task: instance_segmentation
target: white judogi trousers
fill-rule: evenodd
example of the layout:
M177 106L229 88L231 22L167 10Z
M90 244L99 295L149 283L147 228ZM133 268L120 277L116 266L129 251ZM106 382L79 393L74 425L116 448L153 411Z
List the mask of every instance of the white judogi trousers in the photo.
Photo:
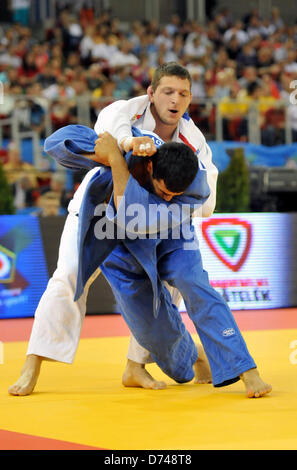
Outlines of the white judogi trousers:
M78 213L86 185L95 172L101 171L97 167L89 172L76 192L68 208L69 213L66 220L60 242L57 267L48 283L47 287L41 298L35 313L35 317L27 351L27 355L31 354L66 363L72 363L78 347L82 326L85 316L88 291L91 284L101 272L99 267L88 282L80 299L74 303L74 296L76 289L76 284L78 268L78 250L77 246L78 228ZM127 358L139 363L148 363L152 362L149 352L138 344L135 338L131 335ZM167 286L173 297L173 303L178 304L181 299L179 292L171 287Z

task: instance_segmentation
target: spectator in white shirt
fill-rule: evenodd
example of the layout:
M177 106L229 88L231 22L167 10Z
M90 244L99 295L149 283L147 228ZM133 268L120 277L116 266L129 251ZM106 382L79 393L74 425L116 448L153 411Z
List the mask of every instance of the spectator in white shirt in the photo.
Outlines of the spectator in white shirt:
M155 45L159 48L161 44L165 44L166 50L168 50L172 49L173 45L173 40L171 36L168 32L166 28L164 28L166 27L162 28L160 34L158 34L155 40Z
M131 42L126 39L125 39L120 43L118 51L116 51L108 58L110 67L120 67L128 65L135 65L139 64L139 60L136 55L135 55L131 52L132 48L133 47Z
M297 77L297 53L295 49L291 49L288 51L287 62L285 66L284 65L285 72L289 73Z
M277 28L275 29L279 29L283 28L284 24L284 22L281 17L280 14L279 10L277 7L273 7L275 8L272 8L271 16L271 20L272 24Z
M276 29L275 25L270 22L267 18L264 18L261 24L260 28L260 32L261 36L265 39L273 35L276 30Z
M237 21L234 25L234 26L228 29L223 36L225 44L229 44L228 43L234 35L235 36L239 44L242 45L246 43L249 39L249 37L247 33L243 30L243 25L241 21Z
M199 36L195 36L192 41L190 41L186 42L184 49L184 53L189 59L196 58L201 58L205 56L207 51L206 46L202 44L200 39Z

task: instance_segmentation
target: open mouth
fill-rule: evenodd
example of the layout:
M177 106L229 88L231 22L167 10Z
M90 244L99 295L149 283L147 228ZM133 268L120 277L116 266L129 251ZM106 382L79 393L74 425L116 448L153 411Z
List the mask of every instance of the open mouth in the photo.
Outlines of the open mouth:
M169 112L174 115L176 115L178 112L178 110L173 109L169 109Z

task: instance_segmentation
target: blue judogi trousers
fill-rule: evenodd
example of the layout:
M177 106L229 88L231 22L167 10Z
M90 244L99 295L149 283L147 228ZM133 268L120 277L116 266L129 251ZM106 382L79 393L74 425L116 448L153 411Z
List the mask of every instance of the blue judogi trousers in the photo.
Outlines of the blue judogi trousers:
M144 244L152 240L143 240L125 241L117 246L101 266L102 272L110 284L123 316L132 333L140 344L149 350L153 359L165 373L179 383L188 382L194 378L193 365L197 358L197 349L191 336L186 329L178 309L171 302L171 297L163 281L179 290L184 300L188 314L194 324L209 361L214 386L224 386L239 380L239 375L248 370L257 366L250 355L244 340L227 304L221 296L210 284L207 272L203 269L200 249L185 250L183 240L179 240L156 240L156 250L159 291L159 308L157 318L153 312L154 295L151 282L146 272L135 256L135 243Z

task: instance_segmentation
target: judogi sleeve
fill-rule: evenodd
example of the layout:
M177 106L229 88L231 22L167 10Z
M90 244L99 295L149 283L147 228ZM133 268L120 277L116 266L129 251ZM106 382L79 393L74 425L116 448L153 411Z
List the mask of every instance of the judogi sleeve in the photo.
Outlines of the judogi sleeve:
M208 198L204 203L202 207L202 217L207 217L211 216L215 209L216 201L216 189L218 174L218 170L212 160L212 152L206 141L205 137L192 120L189 118L187 119L182 119L180 125L180 132L179 136L180 140L190 146L197 155L200 165L206 170L207 180L210 190L210 194Z
M218 174L218 170L214 164L212 160L212 152L209 146L205 140L198 155L200 164L205 168L206 172L207 180L210 190L210 194L208 198L205 202L202 207L202 217L208 217L212 215L215 209L216 201L216 190Z
M74 170L78 170L83 169L90 170L96 167L100 166L100 164L82 155L84 153L94 153L95 142L98 137L95 131L85 126L77 125L69 125L57 130L45 140L44 147L45 152L46 152L60 164L65 167Z
M149 101L147 96L142 96L126 100L119 100L103 108L99 114L94 129L97 134L107 131L117 139L119 145L124 138L132 136L131 127L133 123L145 110Z

